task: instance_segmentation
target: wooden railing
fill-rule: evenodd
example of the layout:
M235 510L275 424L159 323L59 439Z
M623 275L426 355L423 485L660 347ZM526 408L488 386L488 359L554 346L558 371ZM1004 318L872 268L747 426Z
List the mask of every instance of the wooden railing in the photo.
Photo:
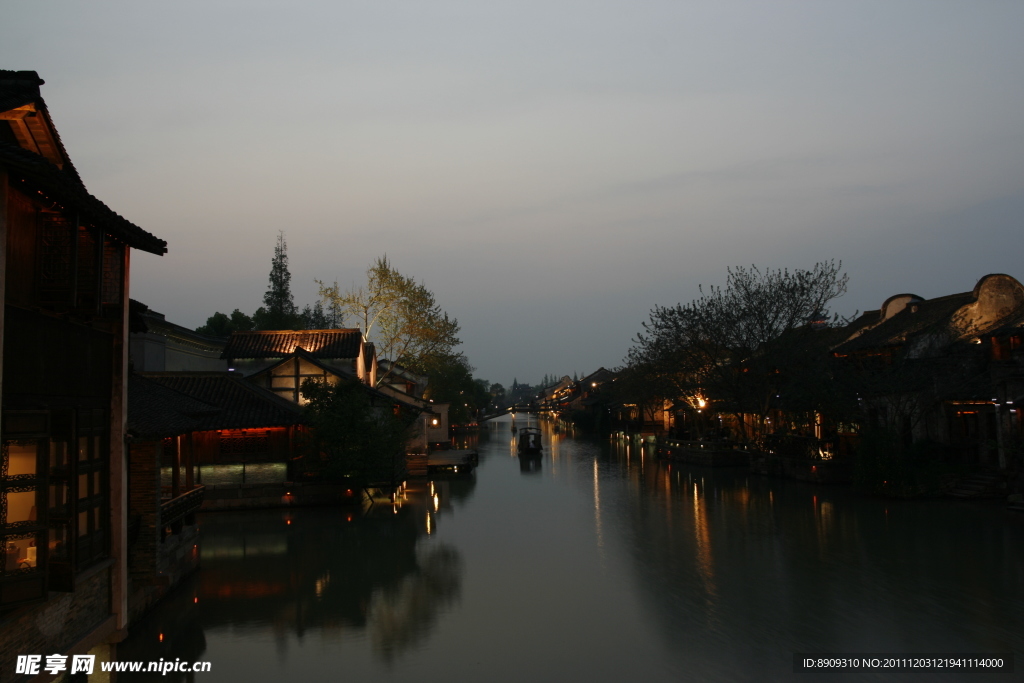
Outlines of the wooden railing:
M192 517L201 507L205 494L205 486L198 486L193 489L161 504L161 523L164 527L169 526L176 526L188 517Z

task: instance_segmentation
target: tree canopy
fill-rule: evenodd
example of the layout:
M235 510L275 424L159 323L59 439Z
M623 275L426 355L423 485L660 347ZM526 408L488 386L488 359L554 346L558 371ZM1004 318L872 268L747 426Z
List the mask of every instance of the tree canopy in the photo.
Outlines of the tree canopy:
M424 397L435 402L449 403L449 423L454 424L466 424L474 420L478 411L488 406L490 402L489 383L485 380L474 379L472 373L474 369L463 354L433 354L425 359L419 369L429 378Z
M251 318L236 308L229 316L220 312L216 312L208 318L205 325L196 328L196 332L212 336L217 336L221 337L230 336L232 332L239 331L250 331L254 329L254 324Z
M331 286L318 281L321 296L328 308L339 312L345 325L361 328L365 338L374 343L378 357L393 363L400 363L422 372L422 365L434 357L440 358L452 354L460 342L458 335L460 328L456 319L450 317L438 305L432 292L412 278L400 274L384 256L377 259L367 271L365 285L342 292L336 280ZM389 374L389 370L381 375L381 381Z
M342 381L332 385L308 379L302 386L302 394L307 402L304 407L311 430L304 457L306 472L329 479L347 479L356 485L402 481L405 474L405 447L411 432L412 419L408 416L396 415L390 405L375 405L366 387L354 381Z
M839 320L829 312L830 303L845 292L848 278L841 270L841 263L819 262L810 270L761 270L754 266L729 269L726 287L700 287L701 296L686 304L654 308L627 357L628 366L662 396L706 403L714 402L719 410L764 416L783 395L793 408L814 410L828 398L820 394L828 371L823 365L827 355L821 345L829 326Z

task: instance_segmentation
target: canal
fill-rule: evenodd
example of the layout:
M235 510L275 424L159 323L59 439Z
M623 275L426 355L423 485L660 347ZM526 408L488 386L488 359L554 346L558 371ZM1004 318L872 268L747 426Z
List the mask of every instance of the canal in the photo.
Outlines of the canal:
M793 674L794 652L841 653L1016 652L1018 673L1024 659L1024 520L1009 518L999 504L949 501L891 501L861 498L846 489L751 476L740 469L715 470L663 464L635 444L553 434L545 426L543 457L536 463L519 461L508 420L491 423L479 437L480 465L473 478L413 485L402 505L377 504L365 512L318 508L205 514L200 520L202 568L147 616L118 649L118 659L211 661L211 673L120 676L118 680L273 681L607 681L972 680L1010 680L1014 675L952 672L948 675L862 671L845 675Z

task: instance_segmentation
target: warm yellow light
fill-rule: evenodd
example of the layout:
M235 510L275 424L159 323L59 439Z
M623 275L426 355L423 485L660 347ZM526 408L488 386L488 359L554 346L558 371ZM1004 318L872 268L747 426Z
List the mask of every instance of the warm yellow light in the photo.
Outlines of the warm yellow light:
M706 405L706 401L702 398L698 398L697 401L699 408L703 409Z

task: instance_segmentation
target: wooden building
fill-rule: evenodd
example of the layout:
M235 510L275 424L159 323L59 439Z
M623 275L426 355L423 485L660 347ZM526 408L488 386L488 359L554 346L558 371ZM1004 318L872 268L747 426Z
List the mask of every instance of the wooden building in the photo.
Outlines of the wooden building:
M142 374L140 385L157 384L181 398L176 402L170 393L163 393L167 407L192 418L188 428L166 436L157 446L161 485L164 499L175 498L197 485L238 487L249 484L283 484L291 479L290 464L297 455L297 441L303 420L302 411L297 404L258 386L234 372L168 372ZM135 416L136 403L132 402L129 415ZM180 399L185 399L191 403L183 404Z
M0 312L2 402L0 492L0 672L12 672L17 654L79 653L117 637L127 624L127 476L124 450L130 248L161 255L167 244L115 213L87 191L62 144L38 88L43 83L35 72L0 71L0 237L4 307Z
M280 368L281 362L294 356L296 350L300 349L335 373L355 378L371 387L377 385L377 363L372 344L366 343L359 328L297 331L287 330L272 331L233 332L222 354L230 370L247 377L263 373L273 366ZM298 392L303 374L301 368L296 367L291 375L278 373L269 389L284 394L291 400L298 402Z
M1002 470L1007 469L1009 445L1021 437L1015 403L1024 399L1020 347L1020 321L1024 319L1024 287L1013 276L992 273L980 279L972 291L928 299L910 293L889 297L879 310L866 312L849 326L847 339L833 349L833 354L855 367L867 426L881 426L902 434L907 443L926 441L938 443L965 465Z
M423 423L417 421L417 433L408 446L410 452L424 452L430 445L449 441L448 404L432 402L423 398L427 379L400 366L384 363L383 373L378 366L374 345L366 341L360 329L330 329L332 330L235 332L227 342L223 355L232 371L243 375L255 384L299 405L305 402L301 394L302 381L311 379L333 383L340 381L358 381L366 387L375 403L424 414Z

